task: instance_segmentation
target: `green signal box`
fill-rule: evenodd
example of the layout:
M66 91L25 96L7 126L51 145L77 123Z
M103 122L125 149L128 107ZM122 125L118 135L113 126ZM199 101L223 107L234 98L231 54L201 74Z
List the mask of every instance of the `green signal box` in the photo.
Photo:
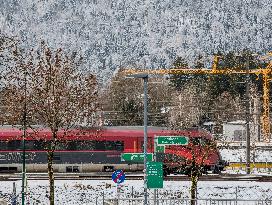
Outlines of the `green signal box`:
M143 164L144 160L144 153L124 153L122 154L121 155L121 161L125 161L138 162L142 162ZM153 159L153 154L151 153L147 153L147 161L152 161Z
M147 188L163 188L163 163L161 162L147 162Z

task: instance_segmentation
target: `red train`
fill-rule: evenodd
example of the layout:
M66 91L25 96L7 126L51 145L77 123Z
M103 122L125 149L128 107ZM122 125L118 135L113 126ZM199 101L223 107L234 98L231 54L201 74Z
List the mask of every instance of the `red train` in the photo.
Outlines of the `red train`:
M143 162L129 162L121 160L121 153L143 153L143 127L103 127L95 129L75 129L68 132L60 131L58 134L58 144L54 156L54 168L55 172L80 172L103 171L111 171L115 169L123 169L129 171L137 171L143 169ZM204 171L211 170L217 173L224 168L224 164L221 159L219 153L216 149L209 149L208 154L203 155L203 152L208 153L202 148L214 141L211 135L204 130L196 129L181 131L176 131L153 127L148 127L148 152L154 153L154 139L157 136L187 136L189 139L189 145L184 146L172 145L165 145L165 153L157 153L157 159L163 161L164 165L164 173L167 174L174 172L183 172L189 171L193 156L192 153L195 153L197 164L204 164ZM21 158L22 148L22 131L15 128L0 128L0 172L18 172L22 170L22 162ZM47 162L46 145L52 140L50 130L42 129L36 129L35 131L31 130L27 130L26 145L26 168L28 172L47 172Z

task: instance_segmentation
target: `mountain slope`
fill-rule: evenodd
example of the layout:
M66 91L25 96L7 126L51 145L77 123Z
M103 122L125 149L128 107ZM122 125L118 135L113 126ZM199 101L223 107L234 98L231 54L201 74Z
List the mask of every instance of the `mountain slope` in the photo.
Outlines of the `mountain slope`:
M0 0L0 31L9 35L14 35L21 39L28 45L34 46L41 40L45 40L53 47L62 46L70 50L79 50L85 57L85 68L97 72L103 81L107 80L118 67L145 67L149 68L170 67L177 55L191 59L199 54L209 56L218 51L238 51L248 47L255 52L265 53L271 49L271 32L272 20L270 16L272 9L270 0L224 0L144 0L41 0L37 1L27 0Z

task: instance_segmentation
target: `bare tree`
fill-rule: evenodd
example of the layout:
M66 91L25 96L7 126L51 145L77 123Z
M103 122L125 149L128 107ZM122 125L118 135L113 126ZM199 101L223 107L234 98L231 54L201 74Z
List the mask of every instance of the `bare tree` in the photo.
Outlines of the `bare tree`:
M51 132L51 139L46 142L46 148L48 159L48 172L50 187L50 205L54 205L54 183L53 160L56 147L62 136L68 133L70 129L82 123L87 124L91 123L90 117L96 109L97 87L97 82L94 75L81 71L78 66L81 58L77 58L77 55L68 55L63 52L62 49L52 50L43 42L37 50L29 52L27 56L11 69L6 79L8 91L6 97L9 109L9 113L13 118L13 122L19 122L24 111L27 115L27 126L30 127L34 123L38 124L44 128L49 128ZM23 109L24 102L26 102L27 108ZM22 95L24 90L26 94Z
M7 124L8 122L6 116L5 117L6 109L5 105L6 103L5 98L6 92L10 92L7 90L5 78L7 71L15 65L17 61L17 57L14 53L17 49L17 43L18 43L14 38L3 35L0 31L0 67L1 71L0 78L0 109L1 113L0 118L0 123L3 124Z
M112 78L111 83L107 89L102 95L103 102L103 111L110 111L108 119L113 125L142 125L143 121L143 83L141 79L129 79L124 76L122 69ZM150 78L148 84L148 117L149 125L165 126L167 122L167 109L169 106L171 99L171 87L169 87L166 79L158 78ZM104 117L107 119L107 116Z
M244 105L240 97L238 96L231 95L230 93L226 92L224 92L214 100L213 107L212 105L213 117L214 121L218 124L222 124L224 122L236 120L240 120L244 118L245 114L244 109L245 111Z
M206 115L209 105L208 95L208 91L204 84L202 86L198 84L199 82L194 81L190 81L184 85L183 90L173 92L172 95L173 105L169 113L169 119L170 123L173 128L179 128L184 129L189 128L193 126L197 126L202 123L202 118Z

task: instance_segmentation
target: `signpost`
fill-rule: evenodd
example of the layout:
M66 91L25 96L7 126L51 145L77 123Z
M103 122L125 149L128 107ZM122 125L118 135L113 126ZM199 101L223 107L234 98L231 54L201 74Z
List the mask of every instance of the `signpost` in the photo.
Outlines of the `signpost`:
M162 162L147 162L147 188L163 188L163 166Z
M117 184L116 190L117 200L117 205L119 201L120 184L124 182L125 180L125 175L123 171L121 170L115 170L117 171L113 172L112 176L112 180Z
M125 175L123 171L121 170L115 170L117 171L113 172L112 176L112 180L116 183L118 184L123 183L125 179Z
M144 162L144 153L123 153L121 156L121 161L127 161L140 162ZM153 154L151 153L147 153L147 161L152 161L153 159Z
M157 136L157 144L160 145L188 145L189 142L189 138L185 136Z
M165 151L165 146L156 146L156 153L164 153Z

